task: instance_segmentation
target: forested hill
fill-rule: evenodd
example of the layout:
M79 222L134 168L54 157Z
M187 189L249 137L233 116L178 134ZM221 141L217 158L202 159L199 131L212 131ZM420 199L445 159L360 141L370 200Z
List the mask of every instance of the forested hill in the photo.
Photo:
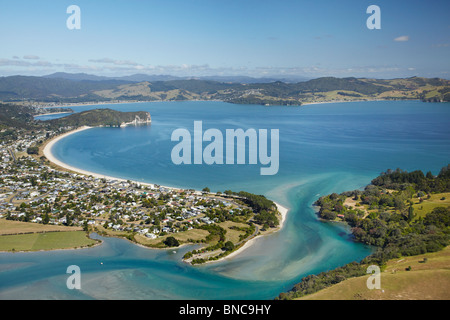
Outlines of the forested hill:
M192 79L177 79L161 81L146 81L138 82L124 79L119 80L93 76L83 78L91 80L82 80L74 74L72 78L65 74L63 78L59 78L55 75L51 77L12 76L0 78L0 101L6 102L29 101L64 103L114 101L171 101L194 100L219 100L231 103L273 105L300 105L306 103L338 101L370 100L383 99L412 99L437 102L444 101L450 101L450 81L445 79L412 77L413 78L384 80L379 79L326 77L295 83L289 83L278 81L267 83L245 83Z
M151 118L149 113L144 111L132 112L122 112L110 109L96 109L92 110L88 110L83 112L73 114L66 117L46 121L51 125L59 127L66 126L76 127L87 126L104 126L117 127L131 125L147 124L151 122Z
M450 165L447 166L442 168L439 174L435 177L430 171L425 175L422 171L418 170L410 172L404 171L400 169L394 170L389 170L383 173L378 177L372 180L371 184L375 186L383 187L387 189L401 190L407 188L408 186L420 191L427 193L435 193L450 192Z
M35 120L36 108L26 106L7 104L0 104L0 131L2 131L0 137L5 136L5 132L10 135L15 131L20 129L29 130L38 130L43 128L50 129L58 129L64 127L97 126L120 126L146 124L151 123L151 117L149 113L144 111L128 112L124 112L108 109L98 109L83 111L85 112L75 113L65 117L46 121Z

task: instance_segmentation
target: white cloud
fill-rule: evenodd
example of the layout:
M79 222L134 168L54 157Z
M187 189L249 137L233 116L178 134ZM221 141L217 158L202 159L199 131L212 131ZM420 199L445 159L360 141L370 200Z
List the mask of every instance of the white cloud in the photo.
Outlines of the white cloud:
M438 44L434 44L433 47L439 47L437 48L444 47L449 47L450 45L450 43L440 43Z
M25 66L31 66L34 64L27 61L20 60L16 59L13 60L9 59L0 59L0 66L20 66L18 67Z
M26 55L22 58L28 60L39 60L40 58L39 56L33 55Z
M409 36L400 36L396 38L395 37L394 41L399 42L404 42L409 41L410 37L409 39Z
M325 76L346 77L365 77L388 78L406 76L417 70L410 66L402 67L391 65L371 65L361 66L349 65L341 68L325 67L320 65L288 67L259 67L239 66L231 67L189 64L171 65L159 65L139 64L132 61L123 60L115 60L108 58L87 60L90 62L83 65L71 62L53 62L42 60L8 59L0 58L0 75L35 74L43 75L55 72L64 72L77 73L81 72L105 76L124 76L139 73L155 75L169 75L185 77L214 76L220 75L225 76L248 76L257 78L264 77L279 77L294 78L299 77L316 78Z
M104 58L100 59L90 59L89 62L96 63L110 64L119 65L120 65L139 66L140 64L136 62L128 60L117 60L109 58Z

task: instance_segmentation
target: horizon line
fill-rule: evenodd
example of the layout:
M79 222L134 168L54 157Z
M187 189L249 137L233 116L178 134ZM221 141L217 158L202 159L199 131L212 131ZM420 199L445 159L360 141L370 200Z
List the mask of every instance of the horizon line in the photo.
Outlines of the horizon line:
M73 79L66 79L64 80L83 81L87 81L118 80L122 78L137 76L162 77L172 77L177 79L165 80L157 80L160 81L189 80L195 80L205 78L244 78L257 80L262 79L279 81L289 79L293 80L296 79L300 82L323 78L349 79L347 78L363 79L390 80L400 79L423 78L432 79L436 78L439 79L450 80L450 77L430 76L419 76L421 75L407 76L381 77L355 76L357 75L349 76L325 75L310 77L312 76L294 75L274 75L260 76L260 77L242 74L234 75L222 75L218 74L206 75L190 75L182 76L170 74L169 73L165 74L135 73L126 75L102 75L91 73L78 72L74 73L60 71L41 75L16 74L8 75L0 75L0 78L4 78L21 76L24 77L47 78L58 74L65 75L71 75L88 76L102 78L108 78L95 80L91 79L83 79L79 80ZM144 82L149 80L127 80L133 82ZM207 79L211 81L216 81L218 80ZM57 77L52 79L58 79Z

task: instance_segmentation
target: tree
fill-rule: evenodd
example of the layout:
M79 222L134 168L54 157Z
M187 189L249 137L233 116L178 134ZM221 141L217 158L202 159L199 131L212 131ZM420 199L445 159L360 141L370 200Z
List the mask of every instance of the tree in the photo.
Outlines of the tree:
M410 222L414 219L415 215L414 213L414 209L412 205L410 205L408 211L408 222Z
M424 219L424 224L427 225L435 225L436 227L443 228L450 226L450 208L441 207L437 207L433 209L433 211L427 214Z
M225 251L232 251L234 249L234 245L231 241L227 241L222 248Z
M211 190L207 187L206 187L201 190L204 192L205 192L209 193L210 191Z
M320 217L327 220L333 220L337 218L337 213L333 211L325 209L320 211Z
M32 154L33 154L37 155L39 150L39 148L37 147L31 147L27 148L27 153L31 155Z
M48 213L45 213L44 217L42 219L42 223L44 224L48 224L50 219Z
M170 236L165 239L163 243L167 246L170 247L178 247L180 244L178 240L172 236Z
M279 222L274 212L269 212L264 210L254 216L254 218L255 222L259 224L265 225L266 224L270 227L274 227L278 225L280 223Z
M400 211L404 210L405 206L404 200L400 197L396 196L395 198L394 196L394 205L395 209L399 210Z

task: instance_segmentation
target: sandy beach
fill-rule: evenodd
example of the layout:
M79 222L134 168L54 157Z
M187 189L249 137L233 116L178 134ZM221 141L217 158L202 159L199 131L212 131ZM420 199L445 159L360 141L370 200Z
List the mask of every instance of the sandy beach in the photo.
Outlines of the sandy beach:
M60 140L70 135L86 130L93 128L94 127L84 126L79 128L63 134L53 138L45 145L42 151L45 157L51 162L57 166L75 173L82 174L87 176L91 176L95 178L119 181L124 182L131 181L137 184L144 186L154 187L155 184L138 181L134 181L130 179L126 179L120 178L104 175L98 173L92 172L75 167L69 165L55 158L51 151L53 146ZM158 183L158 186L168 189L175 190L183 190L180 188L172 187L160 185Z
M46 158L51 162L56 165L67 170L77 173L101 179L121 181L125 182L129 180L100 174L88 171L78 168L69 165L55 158L51 151L53 146L60 140L65 138L73 134L86 130L93 128L88 126L84 126L77 129L63 134L56 137L52 139L47 143L43 149L43 153ZM150 183L145 183L134 181L136 183L147 186L154 186ZM177 189L177 188L166 187L166 188Z
M282 218L280 222L280 231L283 228L286 221L287 214L289 210L289 209L283 206L276 202L273 203L275 203L277 207L279 212L280 212Z
M240 254L247 249L254 245L256 240L261 237L266 236L264 235L259 235L255 237L246 242L244 245L237 250L231 253L223 258L216 261L211 261L214 262L220 261L232 258ZM289 209L283 206L278 203L274 202L276 205L281 215L281 219L280 223L279 228L276 232L280 231L284 226ZM205 263L212 263L209 261Z
M65 133L54 138L49 141L45 146L43 150L43 154L48 160L56 165L65 169L71 171L82 174L95 177L96 178L103 178L111 180L120 180L115 178L98 174L77 168L71 166L65 163L60 161L54 157L51 151L53 146L60 140L69 136L76 133L87 130L93 128L88 126L84 126L66 133Z

